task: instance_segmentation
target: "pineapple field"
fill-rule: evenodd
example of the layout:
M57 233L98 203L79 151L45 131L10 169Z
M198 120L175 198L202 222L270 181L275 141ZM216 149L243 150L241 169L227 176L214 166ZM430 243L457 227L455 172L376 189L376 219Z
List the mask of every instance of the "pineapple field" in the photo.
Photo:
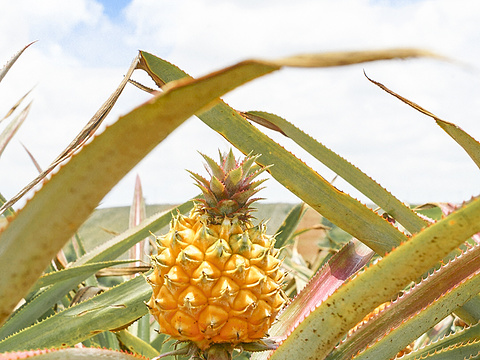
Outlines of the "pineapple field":
M480 201L477 194L463 204L436 203L409 205L394 196L360 169L282 117L268 112L232 109L220 97L250 81L286 67L327 68L371 62L426 57L445 62L443 57L420 49L396 49L308 54L273 60L246 60L195 79L168 61L141 50L118 87L65 150L54 161L13 198L0 197L0 359L174 359L331 359L471 359L480 357ZM197 160L205 162L205 173L185 172L199 191L198 196L176 205L146 205L138 177L131 207L114 209L98 208L100 202L130 170L189 117L195 116L232 144L217 154L199 154ZM427 117L432 126L444 130L480 168L480 144L472 136L365 74L365 81L378 88L380 96L392 96ZM284 135L370 200L366 205L337 189L335 185L267 135L270 130ZM97 131L127 85L151 94L151 99L119 118L101 133ZM2 121L6 123L0 135L0 155L29 113L21 98ZM301 200L298 204L270 204L262 199L262 189L275 180ZM27 55L30 44L13 56L0 71L0 82L13 68L18 57ZM130 79L134 72L145 72L157 86L153 89ZM18 210L18 201L33 192L31 198Z

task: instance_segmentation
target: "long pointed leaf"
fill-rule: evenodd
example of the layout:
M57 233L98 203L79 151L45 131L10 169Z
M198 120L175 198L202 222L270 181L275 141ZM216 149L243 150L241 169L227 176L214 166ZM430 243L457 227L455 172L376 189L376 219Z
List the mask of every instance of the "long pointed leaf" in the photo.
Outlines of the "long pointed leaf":
M317 359L324 359L345 334L375 308L384 302L389 301L412 281L417 279L472 235L480 231L480 199L476 199L468 205L419 233L387 255L377 263L356 276L355 281L347 282L328 298L301 323L272 355L271 360L290 359L296 355L297 348L302 347L307 354L315 354ZM369 291L369 296L365 296L365 291Z
M367 352L371 353L375 349L378 358L388 358L387 351L395 354L413 341L435 324L443 317L442 313L447 315L458 307L467 298L472 297L476 293L475 288L476 284L468 279L480 271L480 245L470 249L439 269L416 285L390 304L382 311L350 335L328 356L328 360L349 358L371 345ZM463 282L469 282L461 286L470 286L470 291L460 292L460 287L456 287ZM378 338L382 338L380 342L373 344Z
M149 358L153 358L159 355L159 352L153 347L150 344L135 336L126 330L120 331L115 333L115 334L119 340L123 345L126 348L131 352L145 356Z
M374 255L373 251L357 240L354 239L348 243L328 260L328 261L315 275L308 283L305 287L283 311L279 314L278 319L269 330L269 335L277 341L282 341L322 302L342 285L347 279L358 271L370 261ZM252 360L265 360L269 358L271 352L261 352L252 354Z
M155 214L146 219L138 225L127 230L88 252L73 263L72 266L78 266L83 264L109 261L115 259L123 254L134 245L152 233L155 232L168 225L172 218L172 214L176 214L178 212L183 214L189 211L193 206L193 201L188 201L170 210Z
M33 44L35 42L32 42L16 53L0 70L0 83L13 65L27 48Z
M310 154L344 179L385 211L401 224L411 233L416 233L429 224L419 217L408 207L385 189L355 166L302 131L286 120L276 115L260 111L250 111L244 114L248 118L256 122L266 123L273 127L293 140Z
M37 290L43 287L51 285L49 288L41 292L28 302L20 307L7 321L0 329L0 340L36 322L38 318L54 305L58 300L74 288L80 283L101 269L111 266L128 262L129 261L112 261L106 262L88 264L48 274L37 281L32 290L33 291Z
M371 260L374 254L370 249L355 239L348 243L338 252L330 258L326 265L319 270L306 286L278 317L279 321L274 324L269 331L271 335L284 340L298 325L304 319L322 302L324 301L350 277Z
M102 269L109 267L133 262L134 260L111 260L113 261L108 261L96 263L90 263L83 265L72 267L67 268L59 271L49 273L39 278L31 290L31 291L35 291L40 289L41 287L45 287L51 285L67 280L69 280L74 277L87 277L93 274Z
M146 207L139 175L136 176L136 177L133 201L130 208L129 223L129 227L133 227L138 225L146 218ZM136 263L137 266L141 265L141 261L148 262L148 258L151 254L150 253L149 241L147 237L134 245L129 252L131 258L141 260ZM147 314L136 322L136 334L140 340L149 343L150 341L150 314Z
M480 341L480 324L464 329L453 334L447 336L433 343L427 345L402 357L403 360L426 359L429 354L432 355L435 353L439 353L443 350L454 348L462 344L472 344L476 342ZM431 360L435 359L433 356Z
M17 333L0 342L0 352L15 351L65 346L72 346L101 332L120 328L146 314L148 310L144 303L151 297L151 288L142 277L136 277L90 299L69 308L43 321Z
M73 360L96 359L121 360L145 360L145 358L139 355L122 352L114 350L94 348L67 348L63 349L46 349L22 352L10 353L1 355L1 360L13 360L29 358L37 360Z
M443 360L466 359L477 359L480 354L480 341L478 340L472 342L457 344L449 348L440 350L440 351L426 357L419 359L432 360ZM413 358L410 357L405 357L405 360Z
M391 358L426 331L432 327L455 310L460 305L466 302L480 291L480 272L477 273L466 279L457 286L451 289L438 300L412 318L405 321L395 328L379 341L369 347L355 358L359 360L373 360L381 358Z
M417 104L405 98L389 89L384 85L367 77L367 79L382 89L418 111L434 119L438 125L460 145L467 153L478 167L480 168L480 143L455 124L446 121L441 119L429 111Z
M0 157L9 142L13 137L23 123L27 116L30 109L31 103L29 103L8 125L0 135Z
M18 193L6 203L0 207L0 215L8 207L12 206L30 190L44 179L60 164L68 159L86 143L88 139L90 139L111 110L123 90L136 67L138 60L137 56L132 63L126 75L117 88L88 122L75 138L50 165Z
M224 137L245 154L254 153L263 155L256 161L265 166L275 164L268 170L274 178L325 217L366 244L378 253L383 255L408 238L383 219L366 207L349 196L339 191L309 167L272 140L252 126L240 115L233 109L221 101L215 107L198 115L200 119ZM186 73L167 62L147 53L142 53L141 66L160 85L176 79L181 79L187 77ZM344 58L339 60L337 64L345 65L348 61ZM324 58L320 56L317 60L320 65ZM332 62L328 61L327 65L332 67Z
M3 296L0 300L0 323L3 323L9 314L42 272L50 260L73 234L113 186L160 142L189 117L212 103L221 95L248 81L278 69L280 67L252 61L246 61L196 80L188 80L173 84L161 94L121 118L93 140L74 156L48 181L42 187L0 235L0 292Z

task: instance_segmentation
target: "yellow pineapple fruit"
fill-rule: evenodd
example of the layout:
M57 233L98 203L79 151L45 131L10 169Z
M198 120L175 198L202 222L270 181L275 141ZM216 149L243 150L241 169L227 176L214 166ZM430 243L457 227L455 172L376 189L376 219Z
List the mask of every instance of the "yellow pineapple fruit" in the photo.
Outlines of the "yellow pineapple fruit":
M179 214L171 221L169 233L157 238L158 255L151 257L154 271L147 279L153 289L153 294L147 305L160 326L159 331L181 341L190 341L199 352L206 354L213 348L232 349L242 343L256 342L268 335L267 331L285 302L286 298L281 288L284 274L280 268L279 251L274 248L275 238L265 234L265 224L253 225L250 206L256 199L250 198L259 191L259 186L264 180L253 180L266 169L255 164L256 156L248 156L242 161L236 161L232 151L227 154L220 154L220 165L204 155L212 179L208 180L199 175L191 173L198 187L202 190L204 198L198 201L188 217Z

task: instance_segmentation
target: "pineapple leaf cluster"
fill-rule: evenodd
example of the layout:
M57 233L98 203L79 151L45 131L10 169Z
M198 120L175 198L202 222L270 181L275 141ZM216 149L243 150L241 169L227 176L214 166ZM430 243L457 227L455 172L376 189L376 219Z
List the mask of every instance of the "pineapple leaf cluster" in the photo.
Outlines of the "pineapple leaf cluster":
M250 206L259 198L252 198L252 196L262 189L258 187L267 179L253 181L256 177L266 170L266 167L260 167L254 163L258 156L248 156L240 162L236 160L232 150L227 153L225 154L220 153L220 159L218 163L206 155L202 155L207 164L206 168L210 175L211 179L209 180L197 174L190 172L197 185L203 193L203 199L198 199L202 206L197 207L197 211L206 213L214 221L222 221L225 216L233 218L237 217L244 221L251 217L250 213L253 209Z
M248 60L195 79L176 66L141 50L116 90L71 143L41 174L8 200L0 195L0 358L17 359L28 357L77 359L81 357L123 359L184 356L188 358L217 359L292 359L300 354L310 359L443 359L472 358L480 354L480 260L480 199L473 197L460 204L435 203L412 209L352 164L280 116L262 111L237 111L218 98L247 82L286 67L320 67L345 66L371 61L438 56L418 49L392 49L388 50L310 54L274 60ZM104 214L104 209L95 209L106 194L157 145L193 114L219 134L247 158L236 159L232 150L220 154L219 163L203 154L210 177L189 173L204 196L171 209L147 210L138 179L131 211L120 230L84 232L82 224ZM270 176L303 201L284 215L284 222L272 229L253 218L256 196L264 180L257 178L268 169ZM158 87L151 100L129 112L96 137L91 138L137 70L146 72ZM366 196L374 206L367 206L340 190L266 134L264 128L283 134ZM480 163L480 144L469 134L370 78L373 84L430 118L465 150L477 167ZM0 134L0 155L29 112L21 98L0 124L8 123ZM40 182L42 186L21 209L16 209L16 202ZM0 82L6 75L25 48L12 58L0 72ZM302 224L311 213L319 216L322 222L305 228ZM304 250L305 234L317 233L314 244ZM111 212L101 218L103 222L113 221Z

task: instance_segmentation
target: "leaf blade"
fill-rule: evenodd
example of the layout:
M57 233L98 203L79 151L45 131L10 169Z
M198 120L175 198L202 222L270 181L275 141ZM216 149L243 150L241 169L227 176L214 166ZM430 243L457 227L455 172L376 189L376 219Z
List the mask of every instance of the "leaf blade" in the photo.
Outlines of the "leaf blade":
M480 231L480 197L461 209L419 233L387 255L377 263L369 267L355 277L355 281L347 282L320 305L301 323L272 355L271 360L290 359L300 343L304 349L310 353L315 353L318 358L325 358L344 335L376 307L392 298L412 281L417 279L472 235ZM376 289L368 296L364 296L365 289ZM324 329L320 335L319 331L319 324Z
M416 233L429 224L416 215L413 211L385 189L355 166L331 150L302 131L286 120L276 115L261 111L250 111L244 114L248 119L258 122L267 127L276 129L293 140L305 150L361 192L401 224L411 233Z
M443 120L414 102L407 99L391 90L384 85L371 79L365 74L368 80L379 87L383 90L420 112L434 119L439 126L453 139L464 149L478 167L480 168L480 143L467 133L455 124Z
M245 154L262 154L257 161L261 166L275 165L267 169L271 175L284 186L325 217L366 244L380 254L385 254L406 239L404 235L387 222L358 201L339 191L317 173L307 166L304 163L250 124L238 113L223 102L219 102L218 104L197 116L205 123L220 134L241 151ZM173 78L183 79L188 75L167 62L149 55L149 62L148 71L155 71L154 75L162 84Z
M0 352L26 350L65 346L72 346L99 333L120 328L146 314L148 310L144 303L151 297L151 288L142 277L136 277L83 302L82 302L13 335L0 342Z
M0 235L0 270L4 275L0 280L0 292L4 295L0 300L0 323L3 323L9 314L42 272L48 262L73 234L113 186L159 143L165 139L169 134L193 114L215 101L220 96L238 86L255 78L278 69L272 66L245 61L199 79L179 82L170 85L166 91L121 118L84 147L64 165L61 170L49 179ZM11 263L28 264L14 270L7 264ZM21 254L17 251L19 247L27 250Z

